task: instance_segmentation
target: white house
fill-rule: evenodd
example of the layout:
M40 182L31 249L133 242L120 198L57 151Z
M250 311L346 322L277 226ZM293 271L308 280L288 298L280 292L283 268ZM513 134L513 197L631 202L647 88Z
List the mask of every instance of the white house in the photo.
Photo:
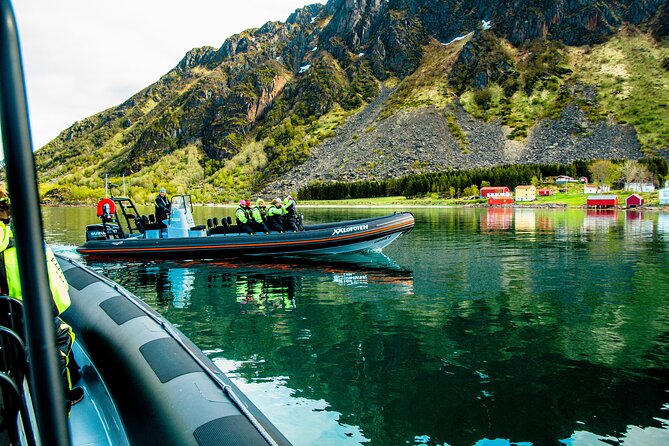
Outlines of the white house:
M642 192L655 192L655 185L651 182L640 183L638 182L631 183L625 183L625 191Z
M669 205L669 188L663 188L658 191L659 204L662 205Z
M598 187L596 186L598 185L585 183L584 186L584 194L594 194L598 193Z
M604 185L598 185L585 183L584 186L584 194L595 194L606 193L610 192L610 186L608 185L602 184Z
M575 181L572 177L564 175L561 175L557 177L555 181L555 184L559 185L563 185L568 183L571 182L575 182Z

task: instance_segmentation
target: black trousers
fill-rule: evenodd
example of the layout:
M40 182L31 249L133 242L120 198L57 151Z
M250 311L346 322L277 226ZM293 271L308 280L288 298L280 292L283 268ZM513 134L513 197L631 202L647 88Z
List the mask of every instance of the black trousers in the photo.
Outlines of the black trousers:
M77 382L80 376L79 367L72 354L72 349L74 341L74 334L70 326L57 316L54 320L56 331L56 343L59 356L59 367L63 380L66 397L68 396L73 384Z

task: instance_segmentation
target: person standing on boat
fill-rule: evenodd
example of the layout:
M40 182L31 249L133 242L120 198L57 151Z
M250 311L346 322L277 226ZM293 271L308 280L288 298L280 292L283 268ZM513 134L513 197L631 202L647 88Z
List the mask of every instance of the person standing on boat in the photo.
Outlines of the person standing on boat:
M64 382L64 387L68 412L70 407L83 399L84 393L82 388L71 385L79 379L79 367L72 354L72 347L74 340L74 334L70 326L58 316L69 307L71 303L68 290L69 286L59 265L51 249L45 243L45 250L50 289L52 295L57 347L59 354L59 363ZM14 245L13 234L11 227L10 198L3 184L0 184L0 294L9 296L18 300L22 301L22 294L16 248Z
M166 194L166 188L161 188L155 200L155 216L157 222L162 222L168 218L171 210L171 204Z
M252 211L252 223L256 232L263 232L268 235L269 230L265 224L266 214L266 206L264 201L261 197L257 201L255 206Z
M282 206L282 200L277 197L272 200L270 205L267 209L267 225L270 231L277 231L283 234L284 228L282 222L283 211Z
M285 206L283 206L283 226L285 230L289 230L293 232L297 232L299 230L296 207L296 202L292 196L288 195L285 201Z
M237 225L240 231L244 231L248 234L253 234L254 232L251 226L251 214L250 201L242 199L235 213Z

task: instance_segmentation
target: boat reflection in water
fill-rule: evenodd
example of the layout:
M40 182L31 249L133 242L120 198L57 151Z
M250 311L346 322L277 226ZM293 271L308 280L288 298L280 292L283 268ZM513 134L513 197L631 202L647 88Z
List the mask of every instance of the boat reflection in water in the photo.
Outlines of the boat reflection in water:
M279 309L290 310L296 308L305 276L320 280L325 279L340 286L355 287L365 287L371 284L390 284L402 294L413 295L413 273L401 267L382 252L363 252L351 254L306 258L277 258L270 262L265 259L236 258L224 261L162 261L117 263L88 260L88 265L141 296L150 304L155 303L159 310L170 306L176 309L185 309L191 305L195 294L201 294L205 300L215 295L225 298L232 290L239 305L254 306L260 309L274 310Z

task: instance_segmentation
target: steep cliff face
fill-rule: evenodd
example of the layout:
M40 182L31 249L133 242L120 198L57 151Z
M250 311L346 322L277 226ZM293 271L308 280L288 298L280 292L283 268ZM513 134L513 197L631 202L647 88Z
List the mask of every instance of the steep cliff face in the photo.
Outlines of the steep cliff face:
M331 0L325 5L309 5L294 12L285 23L273 21L230 37L218 48L195 48L157 82L116 107L74 124L36 154L43 180L94 189L94 178L105 173L153 177L165 159L191 154L201 166L189 181L217 196L254 191L279 175L286 176L315 153L328 154L327 141L344 122L372 107L379 112L366 129L356 128L353 135L343 135L361 150L361 134L371 134L401 110L406 123L425 115L424 107L433 107L444 119L437 134L447 128L450 136L442 141L428 139L422 153L456 142L459 151L473 151L477 142L474 121L485 127L495 121L513 147L533 135L533 128L545 119L557 120L570 105L584 112L584 126L607 117L628 126L622 141L628 141L629 130L636 131L642 148L647 151L667 147L669 134L659 122L668 113L661 105L667 81L667 15L669 0L498 0ZM625 61L610 66L610 79L593 74L579 59L595 64L630 51L625 45L602 52L600 60L588 52L604 46L614 37L625 34L633 26L632 34L650 36L642 68ZM616 112L617 105L601 96L606 86L605 96L625 95L635 81L631 70L653 74L655 81L646 86L651 94L640 95L660 118ZM425 162L431 155L422 160L410 161L437 169L475 163L477 157L448 155L446 164ZM383 152L393 151L401 157L403 143L387 143ZM588 51L570 49L589 44Z

